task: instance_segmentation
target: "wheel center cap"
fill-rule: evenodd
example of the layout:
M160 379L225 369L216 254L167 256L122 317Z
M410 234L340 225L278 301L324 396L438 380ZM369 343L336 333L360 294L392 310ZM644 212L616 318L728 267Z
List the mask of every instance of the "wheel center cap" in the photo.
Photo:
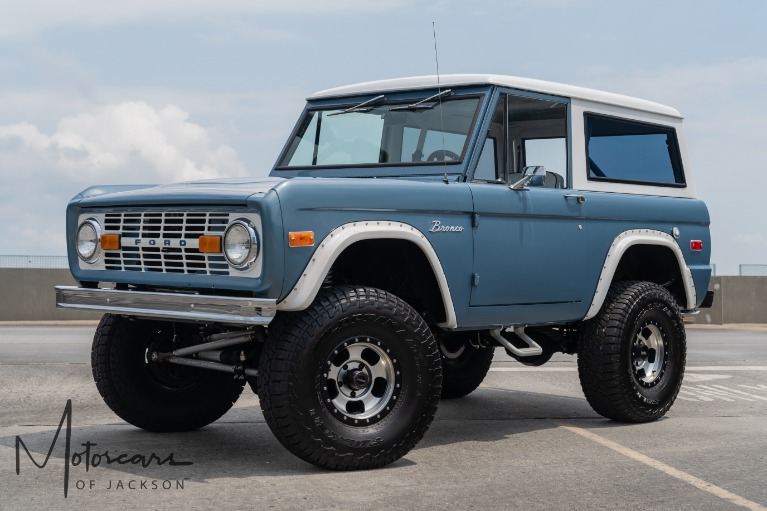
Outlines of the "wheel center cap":
M358 369L354 369L349 371L348 371L345 378L345 382L348 387L354 390L360 390L365 388L369 385L370 381L370 376L366 371Z

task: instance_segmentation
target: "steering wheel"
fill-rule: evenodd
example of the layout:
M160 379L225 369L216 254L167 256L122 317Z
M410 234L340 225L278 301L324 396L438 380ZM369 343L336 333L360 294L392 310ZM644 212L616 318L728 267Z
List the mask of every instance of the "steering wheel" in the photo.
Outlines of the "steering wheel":
M431 162L432 161L445 161L447 157L453 160L457 160L461 157L454 152L446 149L441 149L433 151L427 158L427 161Z

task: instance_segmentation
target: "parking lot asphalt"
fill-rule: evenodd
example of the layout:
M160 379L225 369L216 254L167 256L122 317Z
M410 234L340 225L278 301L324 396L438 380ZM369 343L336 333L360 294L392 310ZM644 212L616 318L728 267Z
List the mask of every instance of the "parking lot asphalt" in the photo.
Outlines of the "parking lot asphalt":
M602 419L591 410L581 392L574 356L557 355L545 366L530 369L498 352L488 377L477 391L462 399L442 402L433 425L416 449L386 469L357 472L334 472L316 468L293 457L273 438L261 414L256 396L247 388L233 409L219 421L198 431L180 434L151 434L120 421L102 401L91 378L89 360L94 325L0 326L0 509L414 509L565 509L570 510L767 509L767 328L688 328L688 367L680 397L665 418L651 424L621 424ZM70 455L65 457L66 439L70 440ZM63 414L71 399L71 415Z

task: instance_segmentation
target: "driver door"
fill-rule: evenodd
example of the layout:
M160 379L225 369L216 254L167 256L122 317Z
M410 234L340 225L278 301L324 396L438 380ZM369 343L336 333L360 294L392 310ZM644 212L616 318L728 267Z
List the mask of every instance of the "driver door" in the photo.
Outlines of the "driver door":
M582 278L586 258L578 251L584 246L583 233L584 203L569 189L568 174L567 100L510 92L500 95L471 184L476 218L474 233L474 275L471 299L471 307L498 309L510 323L544 321L550 318L576 317L582 306ZM535 171L542 175L523 186L511 187Z

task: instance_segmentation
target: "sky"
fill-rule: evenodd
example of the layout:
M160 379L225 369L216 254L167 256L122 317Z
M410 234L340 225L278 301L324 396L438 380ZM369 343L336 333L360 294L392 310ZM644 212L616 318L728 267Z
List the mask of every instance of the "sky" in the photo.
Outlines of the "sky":
M767 264L767 170L767 30L767 3L761 0L717 1L491 0L487 1L351 0L133 0L129 2L30 0L3 5L0 32L0 254L65 255L64 211L69 199L92 184L161 183L185 180L268 174L309 94L321 89L363 81L436 73L432 24L436 23L440 72L508 74L596 88L672 105L684 115L690 159L699 196L707 203L712 219L712 260L719 275L738 275L738 264Z

